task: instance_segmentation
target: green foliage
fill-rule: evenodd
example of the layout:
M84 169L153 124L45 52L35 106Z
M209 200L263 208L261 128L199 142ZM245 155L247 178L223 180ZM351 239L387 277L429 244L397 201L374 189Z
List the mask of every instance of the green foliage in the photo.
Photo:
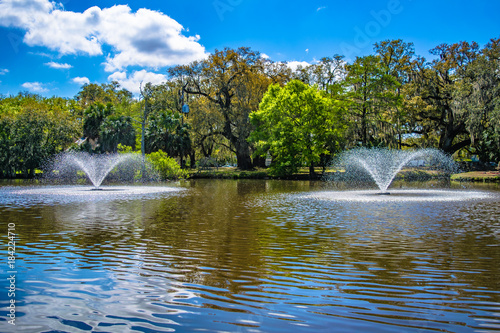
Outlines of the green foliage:
M132 118L125 116L119 116L115 114L115 108L110 102L105 106L100 103L94 103L84 112L83 135L88 140L82 148L86 150L90 150L96 152L116 152L119 144L127 145L135 147L135 129L132 124Z
M215 158L219 161L237 161L239 168L246 170L263 165L264 158L268 153L272 156L271 174L287 175L306 165L314 173L314 166L324 166L337 150L360 145L398 148L413 147L434 147L468 158L473 154L479 156L481 160L499 162L500 156L500 38L495 38L482 48L475 41L439 45L430 51L435 57L431 62L414 54L413 44L397 40L388 40L375 44L374 53L347 63L341 55L321 58L317 63L293 70L281 62L275 63L248 48L217 50L204 60L168 69L171 79L163 85L141 84L141 100L137 100L116 82L84 85L74 99L46 98L34 94L22 93L16 96L0 96L0 177L14 177L20 173L30 177L51 155L76 146L75 141L83 137L87 141L77 148L97 152L115 152L126 144L132 152L138 144L145 143L144 151L151 153L158 151L157 164L168 173L176 174L175 164L164 156L190 158L190 165L195 166L196 157ZM189 103L190 113L182 118L180 113L183 103Z
M273 159L270 172L273 175L287 175L297 172L298 168L304 165L309 166L312 174L314 170L314 166L320 163L322 156L333 154L340 147L340 143L345 127L342 120L344 106L341 102L332 100L325 93L298 80L293 80L284 87L277 85L271 85L263 98L259 110L250 114L250 119L257 129L252 134L250 139L256 144L256 154L264 156L269 152Z
M159 150L146 155L147 160L159 171L161 178L165 180L172 179L179 179L186 178L189 174L187 171L182 169L175 159L171 157L166 153L161 150Z
M83 132L83 136L89 138L87 139L95 140L99 138L100 131L102 122L109 116L114 113L113 106L110 102L105 106L100 103L90 105L85 111L84 114Z
M350 129L354 143L359 143L363 146L377 145L383 135L388 130L383 126L389 122L387 111L394 107L397 103L397 99L396 90L398 83L393 76L387 73L387 69L381 61L380 57L371 55L370 56L358 57L353 64L348 65L348 74L344 83L347 88L345 94L350 103L349 111Z
M191 149L191 141L189 131L189 125L182 122L182 117L179 113L167 112L163 112L158 115L153 115L150 119L146 128L145 138L146 140L146 153L162 150L171 156L185 156Z
M78 120L72 112L71 105L68 101L57 97L47 99L37 95L21 94L17 96L0 99L0 177L15 177L16 173L20 172L26 177L34 177L36 168L41 168L45 161L53 155L58 153L67 148L76 140L80 126Z
M119 89L120 87L119 83L115 81L110 82L112 83L99 85L92 83L82 85L81 91L75 96L75 99L79 104L81 108L85 109L96 103L107 104L109 103L115 105L120 111L126 112L127 107L132 103L132 93L125 89Z
M120 116L110 116L104 120L100 127L101 147L101 151L112 152L117 152L118 146L119 144L128 145L134 147L135 145L135 130L132 125L130 117Z

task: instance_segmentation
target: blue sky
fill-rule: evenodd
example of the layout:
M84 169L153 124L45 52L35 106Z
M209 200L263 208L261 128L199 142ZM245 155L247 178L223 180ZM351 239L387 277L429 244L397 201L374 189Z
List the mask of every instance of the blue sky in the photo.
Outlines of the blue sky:
M334 0L287 1L235 0L178 1L164 0L137 1L125 0L102 0L88 1L66 0L52 2L47 0L0 0L0 95L16 94L20 91L30 91L46 96L73 97L84 83L104 83L116 80L129 90L137 92L140 81L158 83L165 80L168 66L187 63L205 57L218 48L248 46L275 61L300 62L313 63L322 57L343 54L348 61L360 56L373 53L373 43L388 39L401 39L415 44L416 53L430 59L429 50L442 43L452 43L460 41L477 41L482 47L492 38L500 37L500 0L463 1L393 0L364 0L360 1Z

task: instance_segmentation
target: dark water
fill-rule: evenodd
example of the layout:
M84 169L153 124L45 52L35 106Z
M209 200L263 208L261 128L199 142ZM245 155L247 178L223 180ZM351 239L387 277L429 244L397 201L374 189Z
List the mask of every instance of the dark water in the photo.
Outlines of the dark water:
M91 199L54 201L40 195L38 202L21 196L16 200L6 199L10 190L0 189L0 222L2 239L0 332L175 332L207 331L250 332L500 332L500 194L498 187L478 189L492 193L492 198L446 202L358 202L319 200L302 194L325 190L325 183L273 181L192 181L177 185L187 190L154 195L119 197L114 200ZM11 299L7 292L7 223L14 223L16 234L16 326L7 324L7 304Z

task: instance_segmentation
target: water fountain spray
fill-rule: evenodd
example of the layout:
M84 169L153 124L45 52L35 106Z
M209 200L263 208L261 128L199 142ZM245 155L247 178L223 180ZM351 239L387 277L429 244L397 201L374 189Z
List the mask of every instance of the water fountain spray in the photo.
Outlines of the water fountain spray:
M120 164L125 170L129 164L132 164L133 169L136 169L138 161L134 154L91 154L84 152L66 152L57 156L51 168L53 173L56 169L56 173L55 177L63 179L75 175L78 170L82 170L93 185L93 190L102 190L101 185L107 176Z
M390 194L387 190L398 172L412 161L418 161L418 164L423 164L441 169L450 172L456 167L452 159L441 151L436 149L400 150L395 150L380 148L358 148L342 153L339 158L340 164L355 174L356 169L361 170L369 174L380 190L379 194L386 195Z

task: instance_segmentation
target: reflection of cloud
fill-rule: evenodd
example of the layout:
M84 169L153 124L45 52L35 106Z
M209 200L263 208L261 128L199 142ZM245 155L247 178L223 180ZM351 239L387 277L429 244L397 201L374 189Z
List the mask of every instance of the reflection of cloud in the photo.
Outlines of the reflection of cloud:
M34 92L47 92L48 90L47 88L43 87L43 84L39 82L27 82L22 84L22 87Z
M44 46L63 54L77 54L81 53L93 56L103 54L102 45L109 45L114 51L106 56L105 69L109 71L119 70L128 66L161 67L179 64L184 64L206 57L205 49L198 41L200 36L183 36L183 26L173 19L163 13L147 9L140 9L134 13L128 5L116 5L112 7L102 9L96 6L90 8L81 13L63 10L62 5L46 0L5 0L0 3L0 26L20 28L26 31L23 41L30 46Z

